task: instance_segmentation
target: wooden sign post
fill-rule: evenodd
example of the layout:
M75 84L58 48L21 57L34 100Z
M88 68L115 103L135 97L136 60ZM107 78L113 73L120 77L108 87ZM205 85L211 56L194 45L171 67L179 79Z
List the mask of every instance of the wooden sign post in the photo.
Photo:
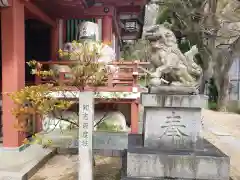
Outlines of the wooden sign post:
M94 93L92 92L80 92L79 95L79 176L78 180L93 180L92 151L92 133L93 129L94 111Z

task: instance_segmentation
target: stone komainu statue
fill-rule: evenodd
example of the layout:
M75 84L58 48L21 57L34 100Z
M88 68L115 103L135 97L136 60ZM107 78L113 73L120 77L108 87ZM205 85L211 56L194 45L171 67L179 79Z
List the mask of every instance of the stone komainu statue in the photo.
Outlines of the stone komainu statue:
M163 78L169 82L173 85L192 86L196 86L202 75L202 70L200 66L194 62L194 57L198 52L197 46L193 46L190 51L183 54L178 47L177 40L174 34L171 30L167 28L163 25L155 25L147 29L145 33L145 38L149 40L151 45L151 54L150 61L152 66L151 75L152 77L150 81L150 86L158 86L162 84L161 78Z

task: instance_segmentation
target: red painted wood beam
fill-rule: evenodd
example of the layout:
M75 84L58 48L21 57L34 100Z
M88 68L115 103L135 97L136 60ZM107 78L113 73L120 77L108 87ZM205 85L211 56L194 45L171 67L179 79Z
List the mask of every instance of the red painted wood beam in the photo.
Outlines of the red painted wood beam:
M81 12L79 12L79 9L72 9L72 10L67 12L66 14L62 15L61 16L61 12L65 12L61 10L56 14L58 16L56 17L62 18L67 20L68 19L77 18L75 19L94 18L102 18L104 16L109 16L113 17L115 12L115 8L111 6L105 6L97 7L95 6L84 10ZM108 9L108 12L105 12L106 9Z
M87 8L87 4L85 0L79 0L71 1L73 0L69 1L59 0L61 1L57 0L55 0L55 3L61 6L66 6L71 7L75 6L76 7ZM45 4L46 3L49 1L45 0ZM59 2L56 2L57 1Z
M108 45L112 44L112 35L114 27L113 22L113 18L110 16L104 16L102 19L102 41L104 44L108 44Z
M144 5L148 4L149 0L142 0L143 2L142 6L146 6Z
M84 5L85 8L89 8L88 7L86 0L81 0L83 5Z
M84 15L100 16L106 16L106 15L110 16L114 16L115 10L116 9L112 6L100 6L98 7L94 6L90 8L84 10ZM105 11L108 10L108 12Z
M146 4L146 0L96 0L96 3L102 3L106 5L110 5L121 6L127 6L132 5L136 6L137 5L142 6Z
M57 53L59 49L59 23L60 22L56 21L56 26L51 28L51 58L52 60L56 60L57 58Z
M122 45L121 36L121 28L119 27L119 23L118 23L120 20L118 16L116 15L114 16L113 17L113 22L114 28L116 35L118 38L120 45Z
M25 19L24 10L24 4L19 0L13 0L10 7L1 9L1 30L2 44L2 78L2 119L3 142L3 146L9 148L14 148L20 147L24 138L25 138L24 133L20 133L14 126L16 119L13 115L10 110L15 107L14 102L6 95L10 92L15 92L21 90L25 85L25 30L24 23Z
M118 12L123 13L130 13L139 14L140 13L142 8L140 7L142 6L122 6L124 7L120 7L116 8L118 9Z
M40 20L48 24L53 27L57 25L56 24L54 20L52 19L44 12L29 0L25 0L25 7L29 12L33 14Z

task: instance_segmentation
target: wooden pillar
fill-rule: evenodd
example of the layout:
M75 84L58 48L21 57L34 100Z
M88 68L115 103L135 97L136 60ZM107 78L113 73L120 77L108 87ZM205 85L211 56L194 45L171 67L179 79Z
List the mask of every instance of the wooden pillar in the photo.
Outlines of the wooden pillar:
M15 118L10 111L14 106L13 101L8 97L6 93L10 92L14 92L24 88L25 84L25 28L24 5L21 0L12 0L12 6L5 8L1 8L1 22L2 34L1 32L2 40L2 89L3 93L2 100L2 107L3 141L3 147L19 147L22 143L23 139L25 138L23 133L18 132L14 127Z
M103 16L102 21L102 39L103 43L111 45L112 41L112 17L110 16Z
M51 60L57 60L59 47L59 20L56 20L56 24L53 28L52 26L51 33Z
M131 133L134 134L138 134L138 118L139 114L138 103L136 102L132 102L131 105Z
M98 35L99 39L96 39L101 42L102 40L102 18L97 18L96 21L98 25L99 33L99 37Z
M67 26L66 21L64 18L63 23L63 44L65 44L67 40L66 33Z
M58 37L58 48L61 49L63 48L64 40L63 41L63 36L64 32L63 34L64 26L64 20L63 19L59 19L58 24L59 22L58 30L59 28L58 32L59 30Z

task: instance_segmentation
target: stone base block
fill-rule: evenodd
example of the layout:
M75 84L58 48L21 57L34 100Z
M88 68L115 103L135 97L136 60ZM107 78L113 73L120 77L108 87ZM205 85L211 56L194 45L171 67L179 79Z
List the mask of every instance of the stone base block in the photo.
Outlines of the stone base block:
M113 150L122 150L127 148L128 144L128 133L126 132L108 132L94 131L93 134L93 149L101 149L108 150L106 149ZM73 149L78 148L78 141L79 143L78 136L78 129L61 131L62 130L55 130L51 132L47 133L42 132L38 135L42 138L43 142L50 140L52 141L51 147L66 149Z
M144 146L147 147L158 148L164 146L170 149L180 149L184 148L193 149L201 149L201 133L202 127L201 118L201 109L205 102L205 98L199 95L185 96L187 95L170 95L148 94L142 94L142 104L144 107Z
M187 87L179 86L160 86L158 87L150 87L150 90L149 88L150 93L169 94L167 95L171 94L174 95L178 94L185 95L190 95L197 94L199 93L197 89L195 87L187 86L189 87L185 86Z
M164 146L171 149L179 149L183 148L196 149L203 148L199 145L201 145L201 131L202 127L201 120L201 108L145 108L144 134L144 146L149 147L158 148Z
M207 107L208 98L206 96L202 95L171 95L167 94L163 95L164 94L150 93L141 93L141 104L144 108L147 107L157 107L174 108L203 108Z
M38 170L40 168L44 165L46 161L50 159L55 153L55 149L45 149L41 147L43 146L37 145L31 145L28 147L21 152L11 151L1 151L0 158L0 180L25 180L30 179L31 176L35 174Z
M138 145L139 139L136 138L136 145L129 147L123 159L124 178L125 177L130 180L144 179L166 179L170 178L179 179L190 179L213 180L229 180L230 158L223 153L217 148L206 140L204 140L204 150L202 151L175 150L160 149L151 149Z

